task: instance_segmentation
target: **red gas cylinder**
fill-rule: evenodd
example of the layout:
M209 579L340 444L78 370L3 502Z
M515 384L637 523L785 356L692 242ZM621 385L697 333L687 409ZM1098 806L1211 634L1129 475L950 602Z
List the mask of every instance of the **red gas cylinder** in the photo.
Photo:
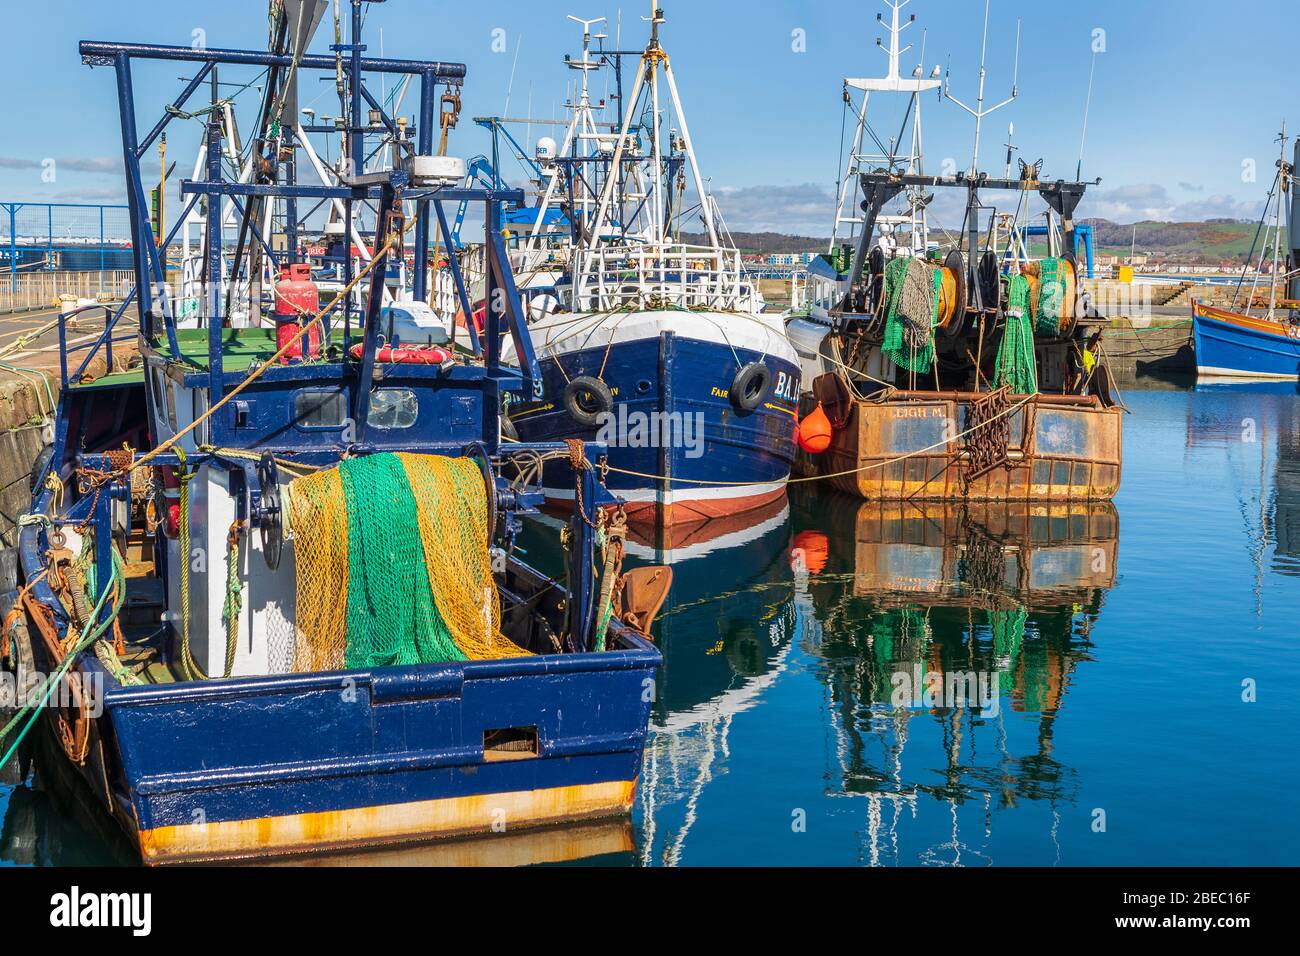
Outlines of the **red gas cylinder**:
M317 285L312 281L310 264L294 263L281 268L279 281L275 285L275 313L277 332L277 350L283 347L298 334L301 322L309 321L319 309L319 291ZM315 358L321 355L319 324L313 324L306 335L309 356ZM281 357L282 362L303 358L302 340L298 340Z

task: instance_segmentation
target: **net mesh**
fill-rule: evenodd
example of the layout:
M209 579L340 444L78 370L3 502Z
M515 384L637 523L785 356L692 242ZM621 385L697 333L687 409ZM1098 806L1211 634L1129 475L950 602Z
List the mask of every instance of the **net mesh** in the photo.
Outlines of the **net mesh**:
M297 633L293 670L302 671L356 668L519 656L529 653L500 634L500 601L492 575L487 546L487 500L478 465L470 459L410 454L381 454L348 459L336 467L296 479L286 489L296 564Z
M914 372L928 372L934 355L934 328L939 322L939 307L942 289L942 271L938 268L918 258L896 258L886 264L885 274L886 321L881 351L898 366Z
M1029 285L1028 301L1036 332L1042 335L1057 335L1066 320L1072 316L1076 284L1073 269L1068 260L1056 256L1025 264L1024 273Z
M1033 336L1033 321L1029 315L1030 282L1021 274L1011 278L1003 337L997 355L993 383L994 389L1009 385L1014 394L1031 394L1037 392L1036 363Z

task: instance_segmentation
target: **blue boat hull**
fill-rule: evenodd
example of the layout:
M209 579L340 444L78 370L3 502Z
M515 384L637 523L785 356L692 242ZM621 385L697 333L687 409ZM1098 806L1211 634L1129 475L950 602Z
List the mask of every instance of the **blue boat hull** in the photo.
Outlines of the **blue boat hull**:
M621 814L629 811L640 768L649 706L601 708L600 700L641 700L658 654L635 639L627 650L550 660L537 658L209 683L201 688L124 688L107 696L106 710L129 789L129 814L135 818L141 854L147 862L223 858L393 843L457 834L488 834L556 822ZM529 751L493 753L484 742L505 729L533 730L536 743Z
M76 769L137 844L143 861L151 864L270 856L399 844L447 836L492 835L556 823L629 814L638 779L659 653L647 640L614 623L611 650L593 653L140 686L122 686L93 658L85 658L81 670L104 687L102 714L94 718L85 760ZM37 668L51 666L34 647ZM609 700L627 701L629 706L608 707Z
M1279 323L1209 308L1198 304L1194 306L1193 327L1198 375L1267 378L1291 380L1300 380L1300 332L1288 334L1287 327Z
M576 438L608 444L608 490L625 501L630 522L684 524L747 512L782 497L795 453L794 431L800 374L797 364L775 356L665 333L661 336L598 346L540 360L547 400L513 405L508 415L523 442ZM601 378L610 389L614 404L609 428L580 425L566 410L561 398L569 380L581 375ZM729 387L739 365L761 360L772 370L767 393L753 412L739 412L729 399ZM560 462L543 474L549 504L572 505L572 480ZM690 441L668 441L652 426L638 432L637 427L657 414L678 421L696 422L683 433Z

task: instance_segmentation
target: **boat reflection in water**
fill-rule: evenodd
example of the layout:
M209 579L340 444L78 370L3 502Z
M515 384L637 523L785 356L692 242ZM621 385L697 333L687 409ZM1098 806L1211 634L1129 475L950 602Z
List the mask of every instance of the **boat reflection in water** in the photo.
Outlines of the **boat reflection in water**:
M644 865L676 865L681 861L706 788L730 768L732 727L765 701L791 665L791 656L801 646L818 643L818 622L799 573L792 573L792 553L799 548L791 528L790 507L784 495L777 503L726 524L711 522L686 539L675 539L668 550L643 543L639 549L629 543L628 553L648 563L672 562L674 586L656 629L658 644L665 658L652 719L635 814L641 828L638 851Z
M1054 838L1060 805L1076 801L1078 775L1054 754L1053 723L1064 702L1073 668L1088 655L1090 630L1115 579L1119 516L1111 503L995 504L827 502L824 498L813 508L817 519L852 532L852 547L834 548L809 583L823 621L816 653L822 660L829 728L830 796L861 797L867 804L863 862L979 865L991 862L987 853L995 809L1012 807L1025 800L1049 802ZM951 818L950 839L930 845L916 860L900 859L896 828L923 803L947 803ZM1006 708L1037 722L1029 747L1012 753ZM973 801L983 807L983 832L972 845L960 834L958 808ZM939 734L920 732L918 720L938 725ZM920 740L926 752L908 748L909 737ZM926 743L941 740L942 754Z

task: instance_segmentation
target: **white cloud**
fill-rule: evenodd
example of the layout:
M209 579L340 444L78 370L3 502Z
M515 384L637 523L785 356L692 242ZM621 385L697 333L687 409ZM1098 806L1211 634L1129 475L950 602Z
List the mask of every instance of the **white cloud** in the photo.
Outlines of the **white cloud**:
M1263 200L1240 200L1228 194L1216 194L1188 201L1175 201L1165 186L1158 184L1134 184L1109 189L1095 188L1086 195L1078 210L1078 218L1098 217L1121 223L1127 223L1146 220L1178 222L1225 218L1256 219L1262 208Z
M817 237L829 236L835 209L835 197L832 189L812 183L778 186L718 187L713 192L726 224L732 231L749 232L770 232Z
M818 237L829 236L835 205L834 188L813 183L793 185L768 185L715 188L715 196L729 229L739 232L770 232ZM1156 184L1132 184L1110 188L1092 187L1085 196L1076 213L1076 219L1103 218L1122 224L1146 220L1182 222L1224 218L1257 219L1264 200L1242 200L1224 193L1196 197L1185 201L1175 199L1164 185ZM959 229L963 220L966 200L965 190L946 188L933 191L936 195L929 208L930 223L936 228ZM1003 191L985 191L980 198L1004 212L1014 212L1017 195ZM1029 216L1041 215L1044 205L1036 195L1031 200ZM1197 190L1192 184L1178 184L1189 193Z

